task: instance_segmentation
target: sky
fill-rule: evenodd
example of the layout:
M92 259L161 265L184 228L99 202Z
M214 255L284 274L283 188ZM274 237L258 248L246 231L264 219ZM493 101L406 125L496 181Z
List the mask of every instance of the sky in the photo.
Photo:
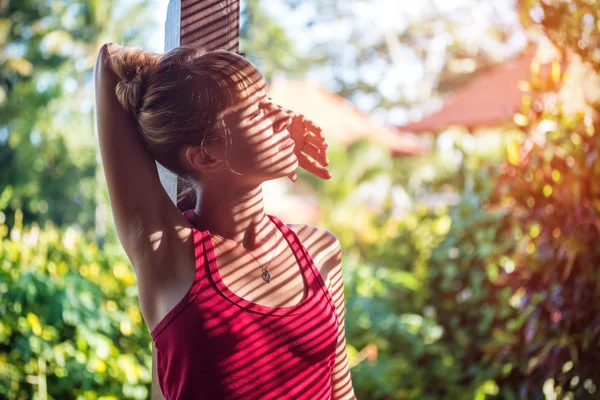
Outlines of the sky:
M313 43L329 41L336 50L350 54L354 49L346 41L351 30L361 26L365 34L361 39L365 45L376 42L380 36L389 33L401 34L407 27L408 22L426 14L432 7L452 14L463 27L458 33L476 48L493 49L493 57L500 61L511 57L519 52L525 44L525 34L519 29L518 16L515 10L515 0L357 0L341 3L347 13L361 16L352 21L352 25L345 21L329 22L306 29L306 22L317 12L312 1L304 0L296 10L290 10L282 0L263 0L266 9L275 20L279 20L295 43L300 55L308 53ZM424 62L410 49L398 47L393 68L381 60L374 60L356 67L349 59L348 67L335 70L328 67L315 68L306 76L306 80L319 84L329 90L336 91L334 74L343 74L346 81L352 81L360 77L368 82L378 83L378 90L386 97L392 100L399 100L400 95L415 99L433 88L437 82L426 82L424 78L438 73L444 66L445 54L452 38L443 31L428 43L429 56ZM373 109L375 98L361 95L350 99L358 108L369 113L381 123L398 125L417 119L441 106L441 100L433 101L422 108L412 109L398 107L389 111ZM152 51L160 52L164 51L164 21L169 0L152 0L152 8L156 10L155 21L157 27L146 45ZM493 19L498 22L514 28L513 36L505 44L489 43L489 36L483 34Z
M156 12L154 15L155 20L153 21L157 26L155 30L153 30L153 35L148 39L148 43L146 45L150 51L157 52L164 52L165 22L167 9L169 0L151 0L151 6Z

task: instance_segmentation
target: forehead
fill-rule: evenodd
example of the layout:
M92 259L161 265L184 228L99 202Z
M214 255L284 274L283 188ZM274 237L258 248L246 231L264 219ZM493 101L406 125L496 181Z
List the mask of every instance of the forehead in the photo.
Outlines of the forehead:
M262 99L266 97L266 82L263 80L247 87L236 90L234 104L228 108L224 115L244 117L249 112L251 112L252 106L258 103Z
M258 101L264 97L267 85L263 76L256 70L257 71L250 76L244 77L242 81L236 82L235 95L235 103L232 107L233 111L239 111L244 109Z
M259 103L261 99L266 97L265 91L259 91L243 99L245 100L237 102L234 106L228 108L223 115L224 119L228 121L242 121L252 114L253 114L257 107L255 105Z

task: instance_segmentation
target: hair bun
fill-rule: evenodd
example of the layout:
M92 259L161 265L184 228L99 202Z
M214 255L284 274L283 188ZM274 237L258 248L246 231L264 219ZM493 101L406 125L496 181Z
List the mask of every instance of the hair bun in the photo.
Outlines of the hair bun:
M116 95L120 103L124 109L136 115L143 102L142 102L148 75L162 56L139 48L123 48L110 56L109 63L111 68L119 78L116 88Z

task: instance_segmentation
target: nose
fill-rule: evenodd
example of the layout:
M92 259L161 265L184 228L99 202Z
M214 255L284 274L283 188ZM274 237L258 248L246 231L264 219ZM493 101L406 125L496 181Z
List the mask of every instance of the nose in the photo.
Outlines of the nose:
M279 133L285 129L291 124L292 120L292 116L286 110L279 106L275 105L273 110L274 116L274 120L273 129L275 133Z

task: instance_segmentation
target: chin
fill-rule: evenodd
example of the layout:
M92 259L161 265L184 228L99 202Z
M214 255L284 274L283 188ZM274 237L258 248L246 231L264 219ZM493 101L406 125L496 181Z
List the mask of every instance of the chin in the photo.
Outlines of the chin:
M299 163L297 158L293 152L292 155L288 158L290 159L285 160L286 166L287 167L283 168L276 172L275 176L270 177L271 180L286 177L295 171L298 167Z
M290 173L295 171L298 167L299 166L299 162L295 154L293 154L293 161L291 166L290 167Z
M290 174L295 171L298 167L299 166L299 162L295 154L293 152L292 155L290 158L291 163L289 167L287 168L286 169L286 176Z

